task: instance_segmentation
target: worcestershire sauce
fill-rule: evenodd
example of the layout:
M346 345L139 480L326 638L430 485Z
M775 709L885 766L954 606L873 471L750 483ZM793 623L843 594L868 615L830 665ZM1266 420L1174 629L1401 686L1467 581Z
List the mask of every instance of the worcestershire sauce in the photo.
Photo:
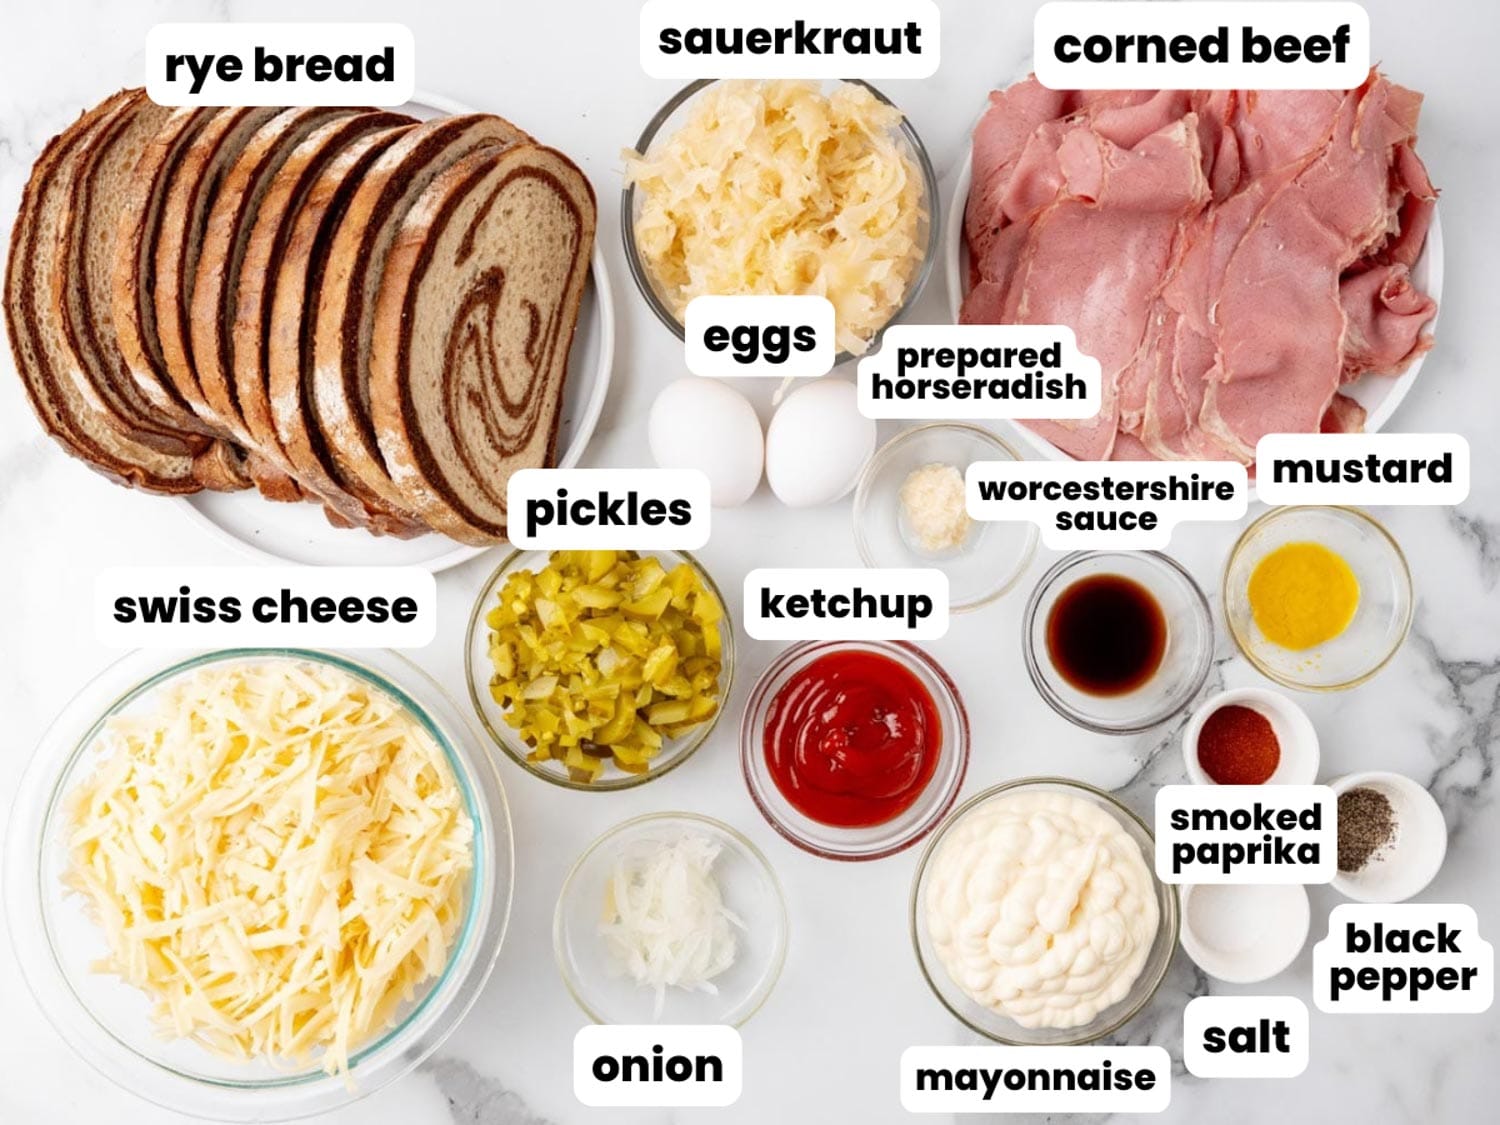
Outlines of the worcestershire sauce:
M1060 675L1075 688L1094 696L1118 696L1134 691L1150 680L1161 664L1166 648L1167 627L1162 609L1151 593L1141 584L1118 574L1099 574L1078 580L1062 592L1051 608L1046 625L1047 652Z

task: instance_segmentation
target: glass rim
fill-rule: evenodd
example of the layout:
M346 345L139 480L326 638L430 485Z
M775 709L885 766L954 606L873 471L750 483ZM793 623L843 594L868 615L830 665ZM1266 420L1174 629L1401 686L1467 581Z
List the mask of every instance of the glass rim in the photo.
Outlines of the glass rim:
M896 103L868 81L855 78L831 80L863 87L883 103L901 111L902 119L896 130L902 135L921 174L923 183L923 201L928 211L926 243L919 266L899 305L868 341L864 356L875 350L885 329L903 320L923 293L934 271L941 247L941 196L937 173L924 143L906 114ZM634 211L636 187L630 183L621 190L620 227L626 263L637 288L657 319L681 339L685 339L685 326L666 305L658 293L649 269L641 257L635 234ZM647 122L633 147L635 152L645 154L667 121L685 104L705 88L718 82L740 80L710 78L693 80L673 94ZM860 356L840 349L834 358L834 368Z
M724 613L720 623L723 645L727 658L722 660L719 705L714 714L683 737L684 742L659 765L651 765L639 775L617 771L615 775L584 783L548 767L548 762L534 762L516 746L506 732L497 728L486 713L474 654L478 635L488 627L484 620L500 581L524 555L552 555L551 551L517 548L508 553L485 580L472 606L464 639L464 665L471 707L483 731L496 746L529 774L565 789L584 792L611 792L635 788L673 771L697 753L717 727L727 707L734 680L737 641L729 605L716 581L695 555L687 551L662 548L635 551L638 556L676 556L687 562L719 601ZM484 674L486 685L491 673Z
M73 1052L109 1081L162 1108L225 1120L292 1120L358 1101L414 1069L444 1042L472 1007L492 971L507 932L514 891L514 836L504 789L491 757L469 727L472 751L462 749L464 712L435 679L403 654L389 649L363 650L394 662L402 673L412 672L461 726L458 731L384 669L341 650L306 646L237 646L219 649L175 648L129 650L104 666L79 687L44 729L17 789L7 830L4 902L34 905L39 924L21 932L22 912L7 908L7 924L26 988L46 1019ZM413 716L441 748L460 789L473 826L473 867L469 875L463 921L440 973L399 1022L363 1044L348 1060L352 1088L343 1077L326 1074L317 1063L275 1076L240 1079L198 1073L142 1052L105 1023L79 992L61 958L49 919L43 871L52 828L69 780L109 719L172 679L218 662L257 659L298 661L336 666L385 694ZM149 1083L127 1081L131 1071L173 1084L192 1105ZM264 1095L317 1098L317 1104L265 1104ZM392 1067L361 1087L360 1066ZM85 702L99 713L91 719L74 714ZM101 1057L92 1047L106 1041L114 1058ZM155 666L144 674L133 666L144 660ZM35 815L16 815L23 807L35 807ZM94 693L109 700L96 706ZM236 1100L204 1103L199 1098Z
M914 872L908 899L908 931L917 964L930 990L948 1012L962 1024L990 1041L1012 1046L1033 1046L1031 1040L1005 1037L983 1027L956 1008L941 991L922 952L919 921L921 885L928 866L948 831L976 807L1008 791L1032 787L1054 786L1085 792L1137 827L1154 849L1156 835L1144 819L1110 791L1077 779L1040 774L997 783L969 797L951 813L925 843ZM1094 1042L1115 1032L1135 1018L1153 1001L1170 970L1181 935L1181 905L1178 885L1163 881L1156 873L1152 854L1142 855L1158 897L1166 904L1165 917L1159 920L1158 931L1153 938L1153 950L1168 929L1167 953L1155 978L1138 999L1104 1027L1085 1036L1067 1039L1047 1046L1073 1046Z
M754 1002L730 1026L741 1027L761 1009L774 991L784 967L789 943L790 923L784 888L769 860L762 850L744 834L727 823L705 814L683 811L660 811L633 816L604 830L589 843L569 867L559 891L553 914L552 937L554 961L566 991L593 1024L604 1025L610 1023L586 1001L562 954L565 925L565 905L569 893L587 861L605 845L629 831L657 822L688 822L705 826L727 837L744 853L770 886L777 909L776 914L778 939L764 984L753 997Z
M971 750L971 733L968 713L956 684L938 661L918 645L902 640L809 640L792 643L775 657L758 678L742 713L740 732L741 771L752 802L769 825L794 846L820 858L843 862L864 862L882 859L903 852L929 836L942 822L957 801L967 774ZM916 675L927 674L938 687L944 700L958 720L951 738L946 731L939 754L952 754L957 765L947 793L904 834L880 841L862 850L834 851L804 836L784 821L762 793L755 775L755 761L759 752L765 707L769 702L772 684L789 668L828 651L863 648L897 660ZM830 827L834 831L848 832L853 830Z
M856 549L865 565L871 567L879 566L870 547L863 518L876 475L899 450L916 437L942 430L963 432L997 448L1015 463L1025 460L1015 448L997 434L972 421L934 420L918 423L899 432L879 447L862 469L855 491L852 509ZM1034 561L1040 533L1035 523L1027 521L1022 524L1026 541L1017 564L1004 580L977 597L961 602L950 602L950 613L968 613L993 603L1016 588Z
M1307 505L1273 506L1250 522L1241 533L1231 548L1223 569L1220 594L1228 631L1238 652L1262 675L1276 684L1293 690L1328 694L1360 686L1374 677L1389 664L1404 645L1414 621L1415 599L1410 564L1400 544L1384 524L1364 509L1350 505ZM1248 549L1253 536L1265 526L1298 512L1326 512L1339 513L1371 528L1390 548L1396 563L1395 571L1406 593L1405 611L1398 625L1395 640L1377 663L1357 676L1334 683L1310 684L1282 674L1256 654L1248 638L1243 637L1233 618L1227 611L1230 601L1229 579L1239 558Z
M1212 670L1214 657L1212 609L1204 590L1181 563L1159 550L1076 550L1064 556L1047 569L1033 588L1023 614L1021 636L1025 666L1034 688L1054 711L1075 725L1098 734L1124 736L1144 733L1162 725L1184 710L1202 688ZM1046 678L1033 639L1034 627L1044 594L1070 569L1090 559L1104 557L1148 558L1182 580L1191 594L1189 601L1196 617L1205 627L1210 639L1203 657L1178 701L1164 704L1139 719L1118 723L1103 722L1081 713L1064 700Z

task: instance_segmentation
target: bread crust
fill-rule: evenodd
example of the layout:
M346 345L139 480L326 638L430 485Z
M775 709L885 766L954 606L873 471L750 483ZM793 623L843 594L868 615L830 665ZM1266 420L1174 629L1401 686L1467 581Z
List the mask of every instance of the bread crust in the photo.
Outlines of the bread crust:
M173 112L144 150L121 202L111 288L113 325L116 342L129 374L150 402L173 419L178 428L202 434L213 440L224 440L228 435L197 417L167 377L156 332L154 300L156 243L160 233L165 192L179 160L215 111L207 108L182 108Z
M8 340L30 404L44 430L70 454L113 481L155 492L184 495L201 489L191 457L165 455L117 433L96 415L79 390L80 364L57 325L42 314L50 279L36 277L40 247L56 248L66 221L66 207L80 151L107 118L133 94L124 90L87 111L50 141L32 168L12 230L7 259L4 291Z
M246 448L261 454L244 419L234 372L235 359L233 326L238 315L239 281L246 249L261 202L284 162L303 139L321 125L354 117L361 111L308 107L285 110L258 128L228 168L209 212L191 292L190 339L198 381L208 406Z
M117 194L134 182L135 153L128 142L143 148L170 112L152 103L141 90L130 90L114 111L107 115L79 151L67 201L67 216L58 248L59 268L53 270L49 298L53 315L80 364L80 391L105 423L131 439L168 454L196 454L205 448L208 440L195 429L180 427L170 411L157 408L130 375L113 329L111 289L120 202Z
M165 373L179 397L205 422L222 432L231 432L226 422L210 409L199 384L191 344L190 303L202 235L214 197L227 166L248 134L279 111L271 106L218 109L176 166L166 191L155 262L154 310Z
M283 449L271 416L267 362L267 341L274 329L272 317L279 267L285 253L298 208L323 169L353 142L372 133L415 122L406 115L368 111L325 122L306 136L291 152L260 201L245 247L237 284L232 335L235 396L249 438L265 457L277 463L289 475L296 473Z

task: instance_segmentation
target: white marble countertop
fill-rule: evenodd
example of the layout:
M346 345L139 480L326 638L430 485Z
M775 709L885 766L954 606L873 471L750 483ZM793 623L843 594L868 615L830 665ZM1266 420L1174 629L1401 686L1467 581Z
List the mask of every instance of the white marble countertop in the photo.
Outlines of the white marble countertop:
M907 939L907 900L916 852L869 864L833 865L793 849L760 820L740 780L733 721L680 771L632 792L597 797L560 791L503 764L520 859L510 933L489 986L455 1035L419 1072L328 1120L366 1125L818 1121L901 1122L896 1063L906 1045L974 1041L927 992ZM1500 478L1486 458L1500 434L1500 393L1491 362L1500 349L1491 283L1481 279L1500 245L1500 212L1485 212L1500 174L1493 110L1500 93L1490 49L1500 34L1500 9L1454 0L1367 0L1377 57L1395 79L1427 93L1420 148L1442 193L1448 268L1439 342L1393 427L1465 432L1475 452L1473 494L1461 508L1380 512L1410 555L1419 600L1412 638L1378 679L1349 693L1302 699L1322 733L1324 778L1359 768L1400 769L1433 788L1452 830L1447 863L1422 899L1472 903L1492 941L1500 920L1493 754L1500 719ZM639 72L635 4L613 0L546 4L295 0L217 2L6 4L0 43L0 223L6 231L30 163L48 137L104 93L141 80L144 31L158 20L391 18L416 32L420 86L509 116L578 159L601 193L601 240L616 279L620 333L613 391L587 464L647 465L643 418L657 388L683 372L680 349L630 287L617 236L618 153L675 87ZM636 813L674 809L702 810L745 830L765 849L786 885L793 935L785 974L767 1006L744 1028L747 1086L737 1106L717 1111L584 1111L571 1095L571 1037L584 1020L553 969L549 919L565 869L599 830ZM0 378L0 702L5 721L0 793L11 792L42 729L86 679L116 656L93 641L91 586L100 565L238 562L168 503L117 489L68 459L40 434L14 378ZM1312 1065L1295 1081L1203 1082L1178 1071L1167 1121L1430 1122L1484 1119L1500 1095L1500 1017L1331 1017L1312 1011ZM956 621L946 638L929 646L966 692L976 740L965 793L1013 776L1054 772L1116 789L1148 815L1155 786L1182 780L1176 723L1136 739L1090 736L1051 713L1026 681L1017 634L1024 592ZM943 0L944 63L932 81L881 83L911 117L943 174L951 173L988 89L1028 70L1033 4ZM29 999L8 951L0 954L0 1121L25 1125L100 1122L135 1125L181 1120L120 1092L76 1059ZM789 512L763 491L741 510L718 513L705 564L728 590L756 565L857 565L846 508ZM1127 1028L1122 1041L1163 1044L1180 1060L1181 1008L1190 995L1238 991L1309 996L1310 946L1284 975L1251 990L1211 984L1180 952L1154 1005ZM491 560L483 557L440 577L440 637L415 657L451 686L462 685L462 627ZM1212 591L1236 528L1209 526L1179 530L1171 551ZM778 645L745 642L732 716ZM1213 684L1252 684L1258 679L1221 634ZM944 319L947 300L936 277L921 306L931 320ZM1313 887L1315 940L1337 895Z

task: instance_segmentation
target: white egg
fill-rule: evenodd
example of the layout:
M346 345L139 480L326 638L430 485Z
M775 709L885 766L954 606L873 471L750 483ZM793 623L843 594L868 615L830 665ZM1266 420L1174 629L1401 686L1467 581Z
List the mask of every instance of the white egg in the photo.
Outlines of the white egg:
M711 484L711 500L714 507L734 507L746 502L758 487L763 467L764 442L759 418L750 402L741 394L715 379L690 375L666 386L658 395L650 411L648 433L650 449L658 468L697 468L705 473Z
M865 464L876 450L877 423L858 412L855 385L826 375L796 390L784 400L772 418L765 440L765 463L767 479L774 493L789 507L809 507L832 503L852 491Z

